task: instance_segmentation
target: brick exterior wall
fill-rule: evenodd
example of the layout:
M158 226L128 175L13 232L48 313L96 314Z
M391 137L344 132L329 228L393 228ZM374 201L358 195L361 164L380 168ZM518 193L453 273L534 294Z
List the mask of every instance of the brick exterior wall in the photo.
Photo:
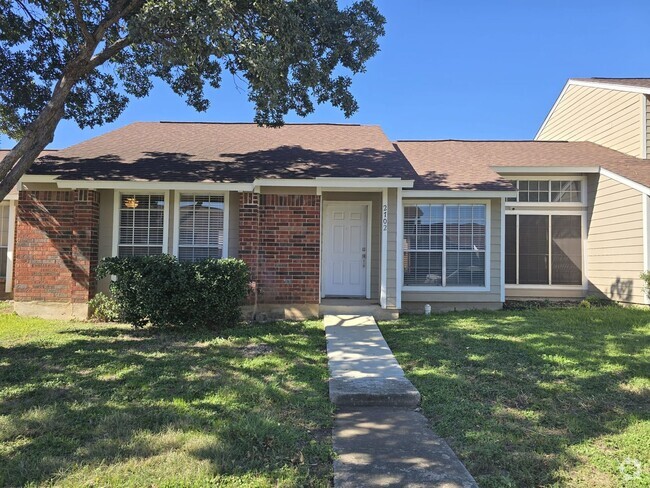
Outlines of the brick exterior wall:
M14 300L24 302L31 301L77 303L84 303L94 296L96 284L95 271L98 261L99 193L93 190L71 190L67 191L20 191L17 212L15 242L14 287Z
M260 293L258 303L299 304L319 303L320 264L320 195L269 195L249 193L241 193L239 212L239 255L250 267L253 280L257 282Z

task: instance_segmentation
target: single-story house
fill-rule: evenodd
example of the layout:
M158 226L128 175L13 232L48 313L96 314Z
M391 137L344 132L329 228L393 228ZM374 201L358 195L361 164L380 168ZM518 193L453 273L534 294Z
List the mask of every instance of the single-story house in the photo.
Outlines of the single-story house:
M62 317L87 317L89 299L98 291L107 292L108 282L95 279L95 267L102 257L171 253L186 261L212 257L239 257L247 262L259 289L259 313L289 317L313 316L334 311L394 316L401 311L421 311L426 303L435 309L500 308L507 299L574 299L593 294L632 304L648 304L640 274L649 267L648 200L650 193L650 163L647 159L650 79L570 79L533 141L390 141L379 127L349 124L289 124L279 129L260 128L253 124L157 122L134 123L64 149L43 154L0 207L0 272L18 313Z

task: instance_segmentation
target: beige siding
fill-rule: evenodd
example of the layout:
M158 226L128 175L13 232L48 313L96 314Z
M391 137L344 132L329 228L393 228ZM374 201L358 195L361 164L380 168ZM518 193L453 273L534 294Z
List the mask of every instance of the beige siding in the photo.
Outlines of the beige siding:
M648 151L650 150L650 96L645 94L645 102L646 114L645 118L646 122L646 135L645 133L646 141L645 152L645 156L647 159L649 155Z
M452 292L441 290L429 292L409 291L404 290L402 294L403 309L420 309L412 302L427 302L433 305L443 303L458 308L458 304L471 304L473 308L494 308L495 304L500 304L501 300L501 241L501 199L492 199L490 213L490 286L488 291L478 292ZM458 203L463 203L461 199Z
M643 138L647 136L642 131L643 101L644 95L600 88L570 85L565 91L546 123L536 138L538 140L588 141L638 157L642 157Z
M397 189L388 189L388 202L388 218L387 241L387 259L386 282L386 307L390 309L397 307L397 272L396 267L397 263L396 259L397 239L397 213L398 209L397 196Z
M643 220L643 195L638 191L604 176L595 175L590 177L589 186L588 240L588 275L590 292L622 302L644 304L643 282L638 278L644 266Z
M98 259L100 260L106 257L112 257L113 237L113 211L115 192L112 190L99 190L100 199L99 220L98 245ZM97 291L107 294L109 290L110 278L106 278L98 282Z
M229 192L225 197L228 198L229 208L228 251L228 257L238 258L239 239L239 192Z
M373 192L323 192L322 199L323 203L337 201L371 201L371 251L370 255L371 277L371 299L379 301L380 292L380 263L381 235L380 231L381 221L381 193Z

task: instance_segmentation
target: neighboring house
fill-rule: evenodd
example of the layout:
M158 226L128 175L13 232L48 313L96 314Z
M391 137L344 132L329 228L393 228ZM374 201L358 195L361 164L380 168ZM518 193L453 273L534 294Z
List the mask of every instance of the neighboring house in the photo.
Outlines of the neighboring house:
M400 310L421 311L427 302L437 309L500 308L506 299L579 298L594 293L627 303L647 304L640 273L648 268L648 196L650 192L650 162L646 159L649 80L570 80L534 141L389 141L379 127L339 124L290 124L280 129L264 129L252 124L196 123L135 123L40 158L21 182L20 191L0 207L0 250L6 257L6 291L12 291L18 313L86 318L89 297L108 288L106 280L97 284L94 268L102 257L171 253L185 260L229 256L245 259L260 290L258 312L288 317L312 316L331 311L395 316Z

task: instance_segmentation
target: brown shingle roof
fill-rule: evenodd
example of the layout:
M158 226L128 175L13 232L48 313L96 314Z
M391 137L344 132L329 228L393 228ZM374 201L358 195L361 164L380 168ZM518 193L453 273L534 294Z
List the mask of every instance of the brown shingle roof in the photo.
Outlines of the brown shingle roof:
M593 78L574 78L571 80L586 82L592 82L602 84L607 84L640 88L645 88L650 89L650 78L600 78L597 77Z
M447 140L445 141L400 141L395 144L410 162L419 176L414 185L414 189L457 190L507 190L512 188L506 180L498 175L493 168L506 167L577 167L590 168L602 166L615 172L623 170L639 178L644 172L636 168L648 167L650 163L589 142L510 141L467 141ZM644 184L650 184L650 172Z
M134 123L59 151L56 155L44 158L32 168L31 174L55 174L61 179L85 180L209 182L250 182L258 178L373 177L388 177L410 179L414 176L408 163L395 148L378 126L369 126L334 124L288 124L279 129L265 128L253 124L144 122Z

